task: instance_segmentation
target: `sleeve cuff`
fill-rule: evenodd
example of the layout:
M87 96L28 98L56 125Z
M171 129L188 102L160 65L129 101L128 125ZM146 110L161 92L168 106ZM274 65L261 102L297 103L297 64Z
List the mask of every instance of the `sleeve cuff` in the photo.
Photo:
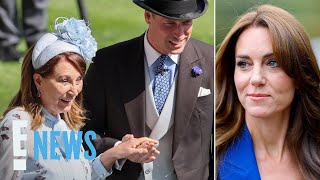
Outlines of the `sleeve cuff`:
M114 147L118 146L121 142L122 144L122 141L117 141L114 145Z
M127 159L118 159L120 160L116 160L113 167L118 170L121 171L121 170Z
M93 177L95 176L98 178L91 178L94 179L104 179L112 174L112 167L109 173L102 164L100 160L100 158L101 154L95 158L92 162L92 169Z
M113 167L118 170L121 171L121 170L123 166L126 161L126 159L118 159L120 160L116 160ZM114 146L115 147L119 145L119 144L123 142L121 141L117 141Z

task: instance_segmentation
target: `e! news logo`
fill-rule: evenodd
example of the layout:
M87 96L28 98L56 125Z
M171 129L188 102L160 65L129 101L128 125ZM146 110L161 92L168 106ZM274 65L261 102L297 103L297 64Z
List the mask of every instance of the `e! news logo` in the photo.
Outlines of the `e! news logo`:
M39 151L41 154L43 159L58 160L62 157L68 160L72 159L72 153L73 155L73 159L80 159L80 155L82 140L82 136L83 132L79 131L75 132L76 131L34 131L34 159L39 161ZM27 128L27 120L13 120L12 124L13 136L13 157L14 155L13 164L13 170L26 170L26 162L27 150L20 145L24 141L26 145L27 138L27 134L24 134L21 132L22 128ZM89 160L94 159L96 155L96 151L91 141L92 140L96 139L96 134L92 131L87 131L84 136L84 140L91 152L91 156L88 151L84 151L84 157ZM62 155L55 153L58 148L62 149ZM48 157L48 152L50 152L50 157ZM15 157L19 156L19 158Z

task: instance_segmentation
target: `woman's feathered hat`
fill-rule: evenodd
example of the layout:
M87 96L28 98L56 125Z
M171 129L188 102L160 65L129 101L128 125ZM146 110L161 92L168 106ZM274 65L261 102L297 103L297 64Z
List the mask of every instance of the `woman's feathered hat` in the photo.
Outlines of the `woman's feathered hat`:
M80 20L73 18L58 17L55 21L55 27L56 32L52 33L48 33L41 37L37 42L33 50L32 57L32 64L34 69L38 69L47 63L51 59L57 55L67 52L73 52L78 54L82 56L86 62L92 62L92 58L95 56L97 49L97 44L96 40L92 37L90 28L86 24L84 20Z

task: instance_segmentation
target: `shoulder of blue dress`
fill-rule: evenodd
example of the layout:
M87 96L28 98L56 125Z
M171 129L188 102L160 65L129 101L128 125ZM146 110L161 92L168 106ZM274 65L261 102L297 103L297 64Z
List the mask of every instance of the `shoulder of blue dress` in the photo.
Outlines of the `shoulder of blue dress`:
M260 177L255 155L254 150L253 144L249 130L246 124L245 123L240 134L237 138L230 143L226 151L222 157L219 162L219 173L226 175L227 174L234 176L242 174L241 176L248 177ZM230 170L230 167L234 167L232 168Z
M31 115L22 107L18 106L20 107L16 107L8 112L7 112L3 118L4 119L1 119L0 123L0 127L2 127L6 122L7 124L10 123L11 125L13 119L14 120L24 120L31 121L32 119Z
M4 118L8 118L10 117L11 119L15 119L19 120L17 119L26 120L31 120L31 115L23 108L25 107L17 107L11 110L6 114Z

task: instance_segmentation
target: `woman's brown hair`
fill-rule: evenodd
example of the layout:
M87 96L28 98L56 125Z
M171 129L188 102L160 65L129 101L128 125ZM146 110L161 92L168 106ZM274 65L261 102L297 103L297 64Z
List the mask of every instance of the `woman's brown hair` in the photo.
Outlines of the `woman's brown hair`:
M295 80L297 87L292 106L287 135L286 139L294 156L298 161L302 173L305 179L320 179L320 86L320 74L316 59L312 49L310 41L303 27L293 16L283 9L270 5L261 5L251 10L238 19L220 46L216 58L216 153L218 162L230 143L239 135L244 125L244 116L245 112L238 99L234 82L235 54L235 46L239 36L243 31L249 27L263 27L268 29L272 40L273 52L280 66L285 72L289 76Z
M35 130L39 128L43 124L44 120L43 114L41 112L42 107L36 86L34 82L33 75L35 73L37 73L44 77L46 77L52 74L55 66L60 60L64 59L71 63L82 76L86 75L85 74L86 68L86 64L81 56L75 53L63 53L56 56L51 59L44 65L40 69L35 70L32 65L32 58L33 46L28 51L23 61L22 66L20 88L18 92L12 100L5 111L3 115L4 115L16 107L22 107L28 112L29 112L33 119L31 125L31 129ZM85 117L85 111L82 106L82 92L80 92L71 106L71 110L69 112L65 112L61 114L66 123L70 129L74 130L78 130L84 125Z

